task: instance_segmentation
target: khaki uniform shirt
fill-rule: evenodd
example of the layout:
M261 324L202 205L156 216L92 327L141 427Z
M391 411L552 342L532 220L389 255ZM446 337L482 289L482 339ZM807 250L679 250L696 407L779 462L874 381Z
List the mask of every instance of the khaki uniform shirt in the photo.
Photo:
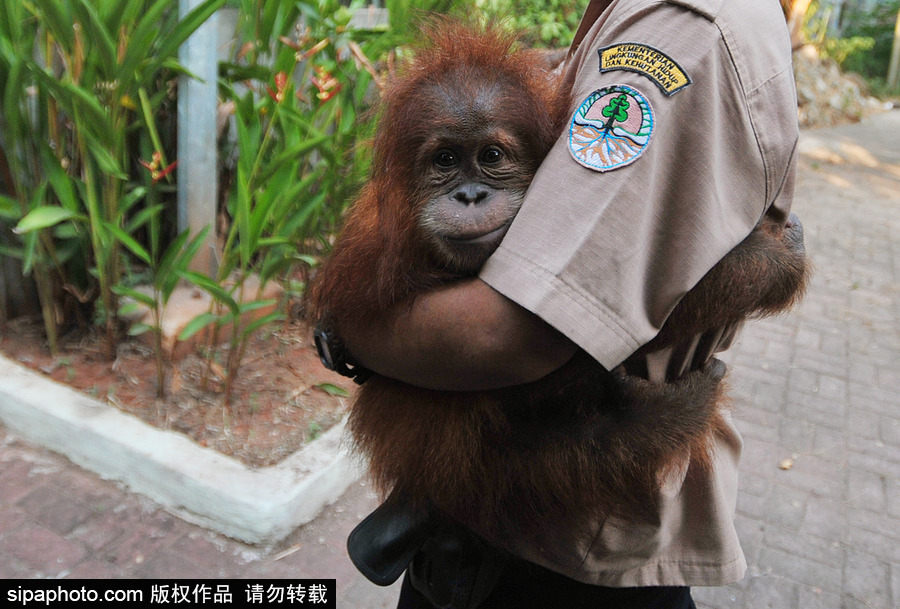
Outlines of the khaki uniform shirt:
M612 0L596 19L566 67L565 78L573 93L572 120L540 169L507 236L480 274L488 284L553 325L610 370L655 336L675 304L719 260L751 231L765 213L786 218L792 197L798 127L789 38L778 1L771 0ZM542 539L521 540L515 550L520 556L581 581L608 586L684 585L720 585L741 578L746 566L733 525L740 440L735 429L717 442L713 471L703 473L685 464L682 475L664 483L662 508L655 522L637 523L599 522L593 539L568 539L564 526L549 526ZM735 328L723 328L646 357L651 380L661 380L698 366L729 343Z

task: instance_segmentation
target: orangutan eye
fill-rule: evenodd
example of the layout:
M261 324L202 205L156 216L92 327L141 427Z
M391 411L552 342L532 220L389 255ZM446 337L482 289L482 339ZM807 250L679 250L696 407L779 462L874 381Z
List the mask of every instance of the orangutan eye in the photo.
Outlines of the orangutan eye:
M494 164L500 161L503 157L503 153L498 147L491 146L484 149L481 153L480 158L480 162L484 164Z
M435 154L433 161L434 165L441 168L451 168L458 164L457 157L451 150L440 150Z

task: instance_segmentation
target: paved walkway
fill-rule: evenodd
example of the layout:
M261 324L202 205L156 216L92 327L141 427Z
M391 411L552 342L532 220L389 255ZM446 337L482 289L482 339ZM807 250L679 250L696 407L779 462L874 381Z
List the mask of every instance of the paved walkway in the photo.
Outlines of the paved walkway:
M900 111L895 110L861 125L804 133L802 166L795 209L805 224L808 251L816 269L805 303L790 315L753 323L728 355L738 421L746 442L736 520L750 567L746 579L726 588L694 590L700 608L890 609L900 604L900 320ZM340 609L374 609L393 606L396 590L381 590L361 579L343 553L345 534L374 506L374 494L361 482L311 524L295 532L276 547L265 551L227 539L178 519L146 501L69 464L66 460L16 439L0 427L0 578L28 577L245 578L336 577Z

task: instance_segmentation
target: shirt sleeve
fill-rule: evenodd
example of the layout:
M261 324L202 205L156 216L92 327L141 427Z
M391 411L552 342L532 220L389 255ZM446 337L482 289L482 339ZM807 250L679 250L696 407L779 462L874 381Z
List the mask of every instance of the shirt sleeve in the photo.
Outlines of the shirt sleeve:
M610 370L655 336L678 301L718 261L751 231L765 212L775 206L786 214L791 194L786 192L798 133L790 48L783 19L776 11L747 10L741 16L696 10L687 2L616 2L594 25L569 64L566 78L572 89L571 120L539 170L504 241L482 270L481 278L498 291L548 321Z

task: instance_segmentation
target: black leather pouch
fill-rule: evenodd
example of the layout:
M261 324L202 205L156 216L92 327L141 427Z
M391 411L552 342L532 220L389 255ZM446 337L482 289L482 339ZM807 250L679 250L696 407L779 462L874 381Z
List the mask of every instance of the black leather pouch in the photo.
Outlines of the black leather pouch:
M474 609L490 594L505 563L505 554L493 548L478 536L454 521L431 510L413 509L409 503L393 495L388 500L363 520L348 536L347 549L352 562L367 579L380 586L392 585L408 567L411 585L439 609Z
M395 582L402 574L418 551L423 547L431 536L434 524L427 511L413 509L408 503L391 495L388 500L357 525L348 537L347 548L352 562L367 579L380 586L388 586Z
M427 598L437 609L476 609L492 591L506 562L506 555L488 544L475 534L453 521L442 520L432 536L414 558L409 571L412 586Z

